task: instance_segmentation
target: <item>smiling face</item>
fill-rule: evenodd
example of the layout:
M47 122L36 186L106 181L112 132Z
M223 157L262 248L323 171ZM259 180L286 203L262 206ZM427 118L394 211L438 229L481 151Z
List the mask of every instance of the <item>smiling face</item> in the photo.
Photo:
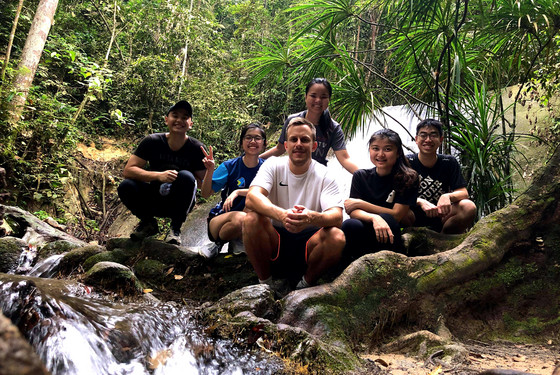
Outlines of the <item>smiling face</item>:
M246 155L258 155L264 150L264 146L265 142L261 130L258 128L253 128L247 130L243 138L242 143L243 150Z
M313 151L317 148L317 142L313 140L313 132L310 126L306 124L290 125L287 131L287 139L284 144L289 158L292 165L298 168L308 165L311 161Z
M378 137L370 143L369 148L370 158L371 162L375 165L377 169L377 173L381 176L388 175L391 171L397 160L399 156L399 150L397 146L386 138Z
M309 89L306 94L305 99L306 106L309 112L321 114L327 109L330 100L330 96L329 91L325 85L318 83L314 83Z
M192 119L185 109L180 108L171 111L164 118L165 122L169 129L169 133L183 133L183 134L192 129L193 124Z
M436 127L428 125L418 129L415 141L418 147L420 154L431 155L436 153L443 141L443 137L440 133Z

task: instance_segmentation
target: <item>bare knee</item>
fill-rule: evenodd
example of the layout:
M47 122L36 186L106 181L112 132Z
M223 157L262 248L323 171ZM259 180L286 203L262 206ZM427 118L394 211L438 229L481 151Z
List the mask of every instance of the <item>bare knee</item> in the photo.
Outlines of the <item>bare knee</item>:
M476 216L477 210L475 203L468 199L464 199L459 202L459 211L464 218L468 220L473 221Z

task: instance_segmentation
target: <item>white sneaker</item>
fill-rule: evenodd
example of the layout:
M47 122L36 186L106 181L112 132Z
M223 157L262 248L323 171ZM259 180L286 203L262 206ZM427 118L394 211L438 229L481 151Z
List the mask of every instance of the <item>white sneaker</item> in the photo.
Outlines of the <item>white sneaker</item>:
M238 255L244 253L246 253L242 240L238 239L229 242L228 246L228 250L229 252L235 254L233 255Z
M220 252L223 245L224 244L220 244L212 242L202 247L199 250L199 255L200 255L208 259L216 257Z

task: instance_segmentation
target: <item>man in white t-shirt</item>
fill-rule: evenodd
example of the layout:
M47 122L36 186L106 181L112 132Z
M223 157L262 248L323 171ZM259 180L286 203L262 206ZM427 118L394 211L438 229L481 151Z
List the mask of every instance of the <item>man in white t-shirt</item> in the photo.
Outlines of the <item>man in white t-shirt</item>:
M326 167L313 160L311 155L317 146L314 125L305 119L298 117L291 120L287 128L287 139L284 144L289 156L271 158L263 164L251 184L246 200L246 206L249 210L243 224L243 240L247 255L256 272L260 282L273 286L272 273L279 273L288 278L292 279L301 277L295 288L300 289L313 285L321 275L331 267L338 263L345 244L345 237L341 230L343 199L335 180L327 171Z

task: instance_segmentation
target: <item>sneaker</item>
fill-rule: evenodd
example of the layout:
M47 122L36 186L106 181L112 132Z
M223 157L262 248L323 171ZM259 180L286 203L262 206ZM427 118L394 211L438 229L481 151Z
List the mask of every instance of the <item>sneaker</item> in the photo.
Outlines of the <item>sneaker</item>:
M179 246L181 245L181 234L180 230L171 229L165 240L166 243L173 244Z
M229 242L228 246L228 250L229 252L235 254L233 255L238 255L246 252L242 240L238 239Z
M157 222L154 217L148 220L141 220L134 232L129 235L132 240L141 240L147 237L155 235L159 232Z
M223 243L218 243L213 242L201 247L199 250L199 255L200 255L208 259L210 259L215 257L220 253L222 246L223 248Z

